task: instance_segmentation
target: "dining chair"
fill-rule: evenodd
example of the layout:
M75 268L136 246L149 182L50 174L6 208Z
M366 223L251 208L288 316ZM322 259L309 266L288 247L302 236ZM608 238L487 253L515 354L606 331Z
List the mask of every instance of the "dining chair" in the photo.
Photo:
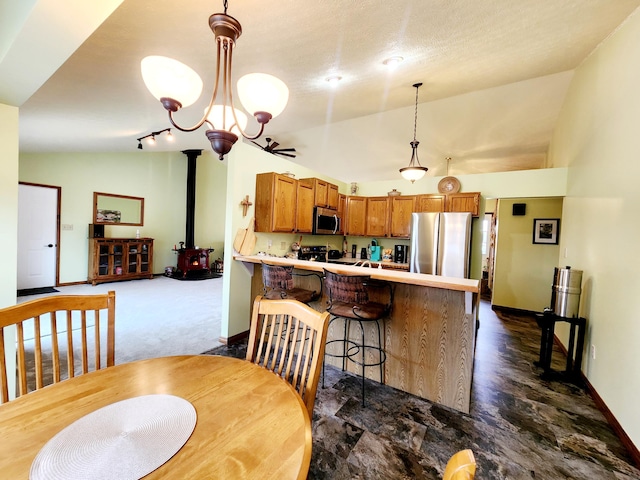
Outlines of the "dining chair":
M115 351L115 290L105 294L89 295L58 295L43 297L12 306L0 309L0 366L1 398L2 403L9 401L8 374L13 375L14 361L7 362L5 344L15 343L17 380L16 397L74 376L114 365Z
M475 475L476 467L476 462L472 450L466 449L457 452L450 458L446 466L443 476L443 480L473 480Z
M324 354L329 314L320 312L296 300L290 299L270 300L258 295L254 302L246 359L267 369L289 382L300 395L307 408L310 418L312 418L317 388Z
M264 292L263 297L267 299L283 299L290 298L301 302L307 304L320 298L322 291L322 281L321 276L315 273L301 274L293 274L293 266L285 265L276 265L267 263L262 261L262 270L263 288ZM309 277L313 276L317 277L318 288L312 290L294 286L294 275L301 277Z

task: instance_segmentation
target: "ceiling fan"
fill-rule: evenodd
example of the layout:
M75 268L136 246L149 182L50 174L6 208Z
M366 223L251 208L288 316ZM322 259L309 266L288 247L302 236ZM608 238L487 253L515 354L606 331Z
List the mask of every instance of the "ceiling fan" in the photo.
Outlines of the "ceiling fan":
M280 155L294 158L297 156L286 152L296 152L295 148L290 148L276 149L277 146L279 146L279 143L274 141L275 142L271 143L272 139L266 136L267 145L263 146L253 141L251 142L266 152L276 155Z

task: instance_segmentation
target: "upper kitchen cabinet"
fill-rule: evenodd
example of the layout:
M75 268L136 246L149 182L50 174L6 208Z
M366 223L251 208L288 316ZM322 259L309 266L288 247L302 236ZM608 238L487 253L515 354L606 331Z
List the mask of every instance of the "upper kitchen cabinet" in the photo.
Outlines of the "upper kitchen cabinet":
M327 183L327 207L331 209L339 209L339 197L338 186L330 183Z
M343 194L338 194L338 202L337 213L341 220L340 226L337 233L340 234L344 234L345 230L346 212L346 202L347 196Z
M392 196L390 199L390 210L389 233L389 237L404 238L410 238L411 214L415 211L416 201L416 196Z
M296 219L297 189L298 181L288 176L271 172L256 175L255 231L260 232L294 232L296 228Z
M300 180L297 184L296 224L296 231L302 233L312 233L313 229L314 193L313 186L309 183L305 183Z
M365 236L386 236L387 232L387 223L389 211L389 196L383 197L367 197L366 206L366 221Z
M359 236L364 236L366 232L365 226L366 222L367 202L367 197L349 196L346 199L346 219L344 231L344 235Z
M300 182L310 185L314 191L314 206L333 209L338 209L338 186L317 178L306 178L304 179L300 179Z
M415 212L446 212L446 195L428 194L423 195L418 195L416 198Z
M479 216L480 192L469 192L465 193L456 193L447 195L447 206L446 211L451 212L470 212L475 217Z

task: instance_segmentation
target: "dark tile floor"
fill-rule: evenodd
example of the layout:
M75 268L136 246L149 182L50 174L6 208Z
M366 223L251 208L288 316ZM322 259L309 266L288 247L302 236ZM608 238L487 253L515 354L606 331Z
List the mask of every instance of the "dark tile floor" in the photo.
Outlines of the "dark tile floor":
M367 406L361 407L360 378L327 366L326 389L319 388L313 417L313 450L309 479L440 479L448 458L459 449L472 448L478 463L476 479L590 479L640 479L640 471L634 467L628 454L588 394L574 384L557 381L545 381L540 378L541 370L534 365L539 353L540 330L533 318L494 313L487 302L482 302L480 314L481 326L478 333L470 415L464 414L374 382L367 382ZM246 346L220 347L211 353L244 357ZM554 351L554 369L561 370L565 361L560 351Z

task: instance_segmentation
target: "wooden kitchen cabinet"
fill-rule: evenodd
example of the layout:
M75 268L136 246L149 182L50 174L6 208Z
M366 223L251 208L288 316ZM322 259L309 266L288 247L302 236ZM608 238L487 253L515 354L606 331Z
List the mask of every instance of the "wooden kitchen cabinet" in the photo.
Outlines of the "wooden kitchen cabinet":
M310 183L305 183L299 180L297 187L297 204L295 205L296 213L296 231L302 233L312 233L313 229L314 192L313 187Z
M346 212L346 200L347 196L343 194L338 194L338 201L337 212L338 216L342 219L340 225L340 227L337 232L339 234L344 234L345 230Z
M418 195L416 198L415 212L446 212L446 195L423 194L425 195Z
M296 226L296 211L298 181L288 176L271 172L256 175L255 232L295 232Z
M94 285L98 283L145 278L153 279L153 245L154 239L150 238L131 239L125 238L90 238L89 243L88 281Z
M333 209L336 210L338 207L338 186L317 178L305 178L300 180L300 182L311 185L314 191L314 206Z
M416 196L395 196L390 198L390 209L389 232L388 236L398 238L410 238L411 220L411 215L415 210L416 200Z
M366 232L367 197L351 196L346 196L346 218L344 235L360 236L364 236Z
M338 186L330 183L327 183L327 207L331 209L338 209L339 205L339 195Z
M385 197L367 197L366 206L366 222L365 235L381 237L386 236L387 232L389 209L389 196Z
M465 193L447 194L447 206L446 211L451 212L470 212L475 217L479 216L480 192L467 192Z

